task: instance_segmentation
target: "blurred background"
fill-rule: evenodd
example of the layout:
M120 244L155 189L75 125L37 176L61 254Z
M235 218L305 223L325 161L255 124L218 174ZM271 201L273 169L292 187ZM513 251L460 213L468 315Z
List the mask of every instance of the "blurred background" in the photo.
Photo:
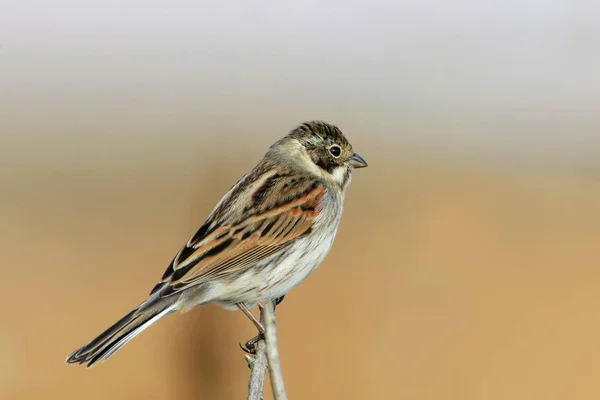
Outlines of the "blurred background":
M208 306L164 319L138 337L107 362L90 370L64 364L65 358L144 299L179 248L196 231L223 193L261 158L268 146L303 120L320 119L339 125L371 167L356 172L335 246L323 265L278 307L279 336L284 375L291 399L596 399L600 397L600 107L600 6L594 2L563 0L479 1L246 1L201 2L24 0L0 3L0 295L3 313L0 325L0 399L8 399L238 399L245 398L249 372L238 344L256 333L242 314Z

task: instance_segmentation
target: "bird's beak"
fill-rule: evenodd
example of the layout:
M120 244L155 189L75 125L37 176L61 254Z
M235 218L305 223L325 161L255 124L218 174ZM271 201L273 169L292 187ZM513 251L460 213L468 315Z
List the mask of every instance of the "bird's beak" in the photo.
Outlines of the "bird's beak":
M363 168L368 166L367 162L358 154L356 153L355 152L349 160L349 163L352 167L357 168Z

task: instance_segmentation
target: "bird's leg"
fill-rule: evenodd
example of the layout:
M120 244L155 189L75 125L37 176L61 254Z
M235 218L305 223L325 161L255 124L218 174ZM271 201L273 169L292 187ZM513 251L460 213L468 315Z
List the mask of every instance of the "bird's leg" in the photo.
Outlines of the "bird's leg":
M264 334L265 330L262 324L252 313L245 304L241 303L236 304L240 310L251 320L258 330L259 334L246 342L244 346L240 343L242 350L250 354L255 354L256 352L255 344L264 338Z
M237 303L238 308L246 315L255 326L258 329L259 333L264 334L265 330L262 324L252 313L244 303Z
M250 339L243 345L240 344L240 347L246 352L250 354L255 354L256 350L255 346L258 341L264 339L264 326L262 330L259 327L259 334L256 336ZM275 310L276 306L283 301L285 295L277 298L272 301ZM263 310L264 306L263 304L259 302L258 306L261 311ZM246 314L250 318L259 323L251 313L252 317L251 317ZM246 313L239 305L238 306ZM247 308L245 309L250 312Z

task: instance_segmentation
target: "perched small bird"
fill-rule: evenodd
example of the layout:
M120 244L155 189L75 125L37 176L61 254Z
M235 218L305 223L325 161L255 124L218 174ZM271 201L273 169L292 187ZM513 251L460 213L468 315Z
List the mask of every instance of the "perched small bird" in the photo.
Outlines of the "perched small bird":
M147 299L100 335L70 355L65 362L92 365L108 358L130 340L163 316L178 311L186 311L198 305L216 303L230 309L240 308L261 330L263 328L249 310L263 301L276 301L306 278L323 260L331 248L342 215L344 195L354 169L368 166L366 161L352 150L352 146L337 127L320 121L301 123L286 136L271 146L261 161L226 193L197 232L177 254Z

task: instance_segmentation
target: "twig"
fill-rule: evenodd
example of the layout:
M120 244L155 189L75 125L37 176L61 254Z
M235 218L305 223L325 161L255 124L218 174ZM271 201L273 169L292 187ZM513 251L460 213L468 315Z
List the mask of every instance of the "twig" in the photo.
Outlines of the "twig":
M252 356L246 354L246 359L251 372L248 387L248 393L247 400L262 400L263 398L265 377L267 368L267 362L266 345L264 339L260 339L255 345L256 353ZM264 313L261 309L261 314L260 319L264 326Z
M263 400L264 385L267 366L266 345L264 340L259 340L256 345L256 353L254 356L246 355L246 359L251 370L251 373L248 386L248 400Z
M268 301L261 314L264 321L266 345L266 351L267 355L269 372L273 394L275 400L287 400L287 395L285 389L283 377L280 364L277 340L277 332L275 322L274 304L270 301Z

